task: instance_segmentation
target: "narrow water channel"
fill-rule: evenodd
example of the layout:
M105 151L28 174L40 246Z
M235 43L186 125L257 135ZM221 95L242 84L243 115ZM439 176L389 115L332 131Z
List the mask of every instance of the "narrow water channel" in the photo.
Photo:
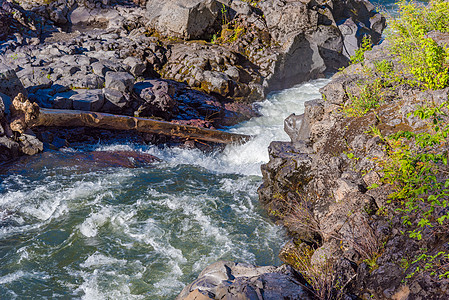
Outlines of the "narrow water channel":
M319 97L318 89L328 83L327 78L313 81L270 95L267 100L258 104L261 115L230 130L257 136L254 140L244 146L229 146L221 153L204 153L199 151L176 148L162 148L122 141L107 144L101 141L97 144L29 157L25 164L5 166L0 173L0 288L0 299L40 299L44 298L87 299L174 299L184 286L195 278L204 267L218 260L232 260L261 265L280 264L277 254L285 239L283 230L271 222L258 203L257 189L261 182L260 165L268 160L267 148L271 140L289 140L283 129L283 119L293 112L302 113L304 101ZM155 155L163 161L132 168L109 166L95 166L74 157L101 151L129 151Z

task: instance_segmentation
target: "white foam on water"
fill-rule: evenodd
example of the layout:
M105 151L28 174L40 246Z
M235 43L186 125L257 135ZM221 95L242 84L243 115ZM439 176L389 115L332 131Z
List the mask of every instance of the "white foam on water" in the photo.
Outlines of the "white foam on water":
M319 79L298 85L292 88L277 92L272 93L265 101L261 103L259 111L263 116L254 118L235 127L232 132L242 133L255 136L255 138L244 145L238 146L228 146L224 152L223 160L230 165L237 166L233 170L240 174L249 175L261 175L260 165L269 161L268 148L271 141L289 141L288 135L284 132L283 127L284 119L293 113L301 115L304 111L304 102L322 97L318 90L330 81L327 79Z
M26 278L41 278L43 279L48 278L48 274L46 274L42 272L27 272L20 270L15 272L14 272L1 277L0 278L0 285L5 285Z
M13 282L31 274L28 273L20 270L13 273L9 274L8 274L2 277L0 277L0 284L7 284Z
M87 268L98 267L106 265L108 266L114 264L118 264L122 265L126 264L127 261L123 259L118 259L104 255L96 251L96 252L88 257L85 262L84 262L79 265L83 268Z
M74 276L82 278L83 283L75 289L75 294L80 295L82 299L90 300L107 299L144 299L144 295L136 295L132 290L132 282L143 277L143 272L147 269L142 266L141 262L132 260L120 259L105 255L97 251L85 259L85 261L79 265L83 269L79 271L70 271Z
M18 213L11 217L18 224L0 228L0 238L5 239L9 236L19 232L32 235L54 222L57 227L60 220L76 215L68 229L69 235L61 246L56 246L48 251L61 251L74 245L87 245L86 249L80 248L82 260L70 263L60 273L69 272L56 280L60 286L66 286L76 298L89 299L171 299L192 279L191 274L197 274L208 265L220 259L229 259L250 263L263 263L266 259L273 261L277 256L277 251L270 248L282 239L280 228L263 218L257 210L257 189L260 184L260 164L268 161L267 147L272 140L288 140L288 136L283 132L283 119L293 112L302 113L302 102L319 97L318 88L324 85L328 80L317 80L285 91L274 93L265 101L259 104L262 117L255 118L230 130L257 136L242 146L228 145L223 152L205 153L197 149L188 149L129 144L95 145L92 150L103 151L138 151L155 155L163 160L152 168L127 169L123 168L83 173L78 172L57 174L43 170L43 179L37 183L23 175L12 175L6 178L2 184L5 190L0 196L0 208ZM51 258L52 253L42 254L43 245L31 239L29 244L18 249L12 268ZM12 272L0 278L0 282L8 283L35 275L45 278L46 274L22 271ZM202 180L183 180L181 172L205 174L214 179L214 184L206 187ZM161 176L160 174L171 175L154 184L152 176ZM66 154L83 150L65 149ZM176 190L176 184L182 185L182 189ZM141 184L148 178L151 182Z
M215 225L211 217L204 214L201 209L203 205L203 201L206 199L210 201L211 197L207 195L199 195L194 197L190 196L180 196L180 197L167 194L162 202L158 202L159 204L163 204L171 210L176 211L190 218L190 220L194 222L201 227L202 238L212 238L216 240L216 242L226 244L230 242L230 240L226 232L221 226Z
M183 273L178 263L174 261L169 261L168 264L169 271L164 274L164 277L157 281L154 285L155 291L157 291L158 296L167 296L177 292L181 290L186 285L179 280Z
M88 237L94 237L97 235L99 228L103 226L107 222L111 215L111 208L107 207L103 207L99 212L90 214L90 216L84 220L84 221L79 227L80 232L85 236Z
M97 150L106 151L118 151L123 150L132 151L139 150L153 155L163 160L162 167L172 167L183 164L199 166L211 171L221 173L234 173L246 175L261 175L260 165L267 162L269 158L267 149L270 142L275 140L280 141L287 141L290 139L283 130L283 125L284 119L292 113L301 114L304 110L304 102L322 97L318 90L329 82L329 79L318 79L281 91L272 93L267 99L257 105L262 116L254 118L231 129L232 132L246 134L254 136L252 140L242 145L228 145L222 153L205 153L197 149L184 149L177 147L169 148L171 147L162 148L153 146L136 148L134 145L98 145Z
M81 299L86 300L127 299L145 299L145 295L137 295L133 294L129 286L129 282L131 281L132 277L128 275L118 274L115 272L106 272L96 269L92 273L86 272L80 272L79 275L83 278L83 282L75 291L76 294L81 294Z
M17 250L17 253L21 255L20 256L18 260L18 263L20 263L25 260L29 260L30 259L30 255L27 249L29 247L27 246L23 247Z
M86 200L93 204L101 201L103 197L112 195L109 193L101 193L106 190L118 184L123 180L129 178L129 172L123 171L124 172L102 175L96 180L86 180L86 175L73 176L69 178L58 176L45 178L42 183L28 182L22 179L21 190L14 189L8 190L9 185L6 185L6 193L0 194L0 207L2 210L14 212L10 218L19 226L12 226L0 227L0 238L5 238L10 235L19 232L28 232L31 230L36 230L48 224L66 214L72 209L77 206L83 206ZM95 227L86 225L82 227L83 234L95 236ZM17 177L19 176L13 175L10 177ZM96 172L89 174L92 176ZM91 233L88 229L92 229Z

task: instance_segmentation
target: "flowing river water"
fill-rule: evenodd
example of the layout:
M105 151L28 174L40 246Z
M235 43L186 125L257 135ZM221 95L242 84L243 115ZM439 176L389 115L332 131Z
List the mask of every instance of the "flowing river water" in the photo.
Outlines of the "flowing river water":
M303 102L319 97L318 89L327 83L328 79L320 79L272 94L264 102L257 104L262 115L229 130L258 136L243 146L229 146L222 152L211 153L177 148L163 148L124 141L97 144L45 153L31 157L24 162L3 166L0 172L0 299L40 299L45 298L88 299L174 299L184 286L196 278L204 267L218 260L232 260L262 265L279 265L278 252L286 238L282 229L271 222L258 203L257 189L261 182L260 164L268 161L267 148L271 140L289 140L283 129L283 119L293 112L302 114ZM97 166L79 159L80 154L90 155L100 151L125 151L152 154L163 161L130 168L115 166Z

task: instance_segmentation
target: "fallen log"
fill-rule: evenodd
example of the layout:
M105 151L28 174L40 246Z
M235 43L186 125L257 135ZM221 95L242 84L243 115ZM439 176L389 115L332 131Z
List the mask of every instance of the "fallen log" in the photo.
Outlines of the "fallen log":
M13 101L11 110L12 114L11 130L23 133L26 129L39 126L66 127L73 127L82 126L118 130L135 130L139 132L153 133L183 138L191 140L198 140L217 143L232 144L242 144L251 139L251 136L198 127L178 124L146 118L128 116L97 112L73 110L47 109L41 108L28 100L20 93Z

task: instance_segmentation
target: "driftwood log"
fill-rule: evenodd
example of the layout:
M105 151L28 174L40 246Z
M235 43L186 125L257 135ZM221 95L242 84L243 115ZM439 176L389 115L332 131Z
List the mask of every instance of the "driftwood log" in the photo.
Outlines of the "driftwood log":
M240 144L244 143L251 139L251 136L192 126L176 124L147 118L135 117L96 112L73 110L45 109L38 106L34 103L32 103L20 93L13 101L11 109L12 115L12 121L10 126L12 130L22 133L28 128L40 126L71 127L83 126L107 129L122 130L135 130L141 132L153 133L184 138L191 140L198 140L210 142L229 144L235 143Z

